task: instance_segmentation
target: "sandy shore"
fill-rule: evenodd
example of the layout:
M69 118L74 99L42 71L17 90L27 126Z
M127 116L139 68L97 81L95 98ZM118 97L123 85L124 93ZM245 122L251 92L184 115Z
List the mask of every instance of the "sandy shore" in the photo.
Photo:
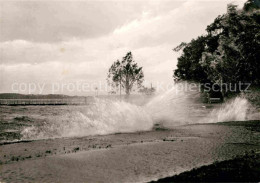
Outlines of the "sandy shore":
M255 122L248 122L236 123L230 123L194 125L181 126L171 130L162 130L124 134L118 134L102 136L96 136L75 138L51 139L0 145L0 150L0 181L7 182L145 182L177 174L194 168L213 163L215 161L220 161L230 159L237 155L241 155L250 150L260 151L260 132L254 128Z

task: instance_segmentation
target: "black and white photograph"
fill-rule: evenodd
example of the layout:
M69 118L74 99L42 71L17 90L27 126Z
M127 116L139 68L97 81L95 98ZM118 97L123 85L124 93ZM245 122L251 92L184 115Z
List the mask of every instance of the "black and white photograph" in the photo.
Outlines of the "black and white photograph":
M118 183L203 182L260 182L260 0L0 0L0 183Z

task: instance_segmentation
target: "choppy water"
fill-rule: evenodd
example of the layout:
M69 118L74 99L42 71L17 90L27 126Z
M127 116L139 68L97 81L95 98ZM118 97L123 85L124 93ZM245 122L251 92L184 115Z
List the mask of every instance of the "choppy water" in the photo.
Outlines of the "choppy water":
M246 99L242 98L236 98L224 104L204 104L200 101L199 92L179 92L174 88L165 93L154 98L146 104L141 106L118 100L99 99L95 99L94 103L90 105L74 106L66 105L68 106L0 106L1 113L0 116L0 141L9 141L25 139L38 139L53 138L98 135L125 132L131 132L152 130L155 124L160 124L166 127L170 128L178 125L200 123L209 123L223 121L239 121L251 119L259 119L259 115L252 115L254 111L252 107Z

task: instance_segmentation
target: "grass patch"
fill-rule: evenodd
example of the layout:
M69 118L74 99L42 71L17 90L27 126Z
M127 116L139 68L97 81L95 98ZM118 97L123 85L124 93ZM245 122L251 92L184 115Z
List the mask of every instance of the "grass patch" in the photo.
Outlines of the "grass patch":
M46 150L45 152L46 154L50 154L51 152L51 150Z
M79 147L75 147L73 150L73 152L76 152L80 150L80 148Z
M161 179L152 182L260 182L260 154L251 153L245 155L241 157L236 157L233 159L220 162L216 162L211 165L205 166L186 172L174 176Z

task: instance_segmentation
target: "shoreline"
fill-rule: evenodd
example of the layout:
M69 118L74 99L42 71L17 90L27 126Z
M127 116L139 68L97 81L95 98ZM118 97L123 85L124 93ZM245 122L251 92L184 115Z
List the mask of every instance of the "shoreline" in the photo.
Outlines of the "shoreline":
M25 142L1 145L0 158L1 163L0 180L9 182L24 181L41 181L41 175L46 178L41 182L53 182L62 181L71 182L75 181L80 182L84 181L93 182L116 182L120 181L127 182L145 182L175 175L205 165L209 165L217 161L222 161L231 159L238 155L243 155L243 153L249 150L259 151L260 134L259 131L253 131L248 127L260 126L260 121L246 121L244 122L230 122L211 124L201 124L180 126L173 129L131 133L124 133L105 135L82 137L38 140L24 143Z

